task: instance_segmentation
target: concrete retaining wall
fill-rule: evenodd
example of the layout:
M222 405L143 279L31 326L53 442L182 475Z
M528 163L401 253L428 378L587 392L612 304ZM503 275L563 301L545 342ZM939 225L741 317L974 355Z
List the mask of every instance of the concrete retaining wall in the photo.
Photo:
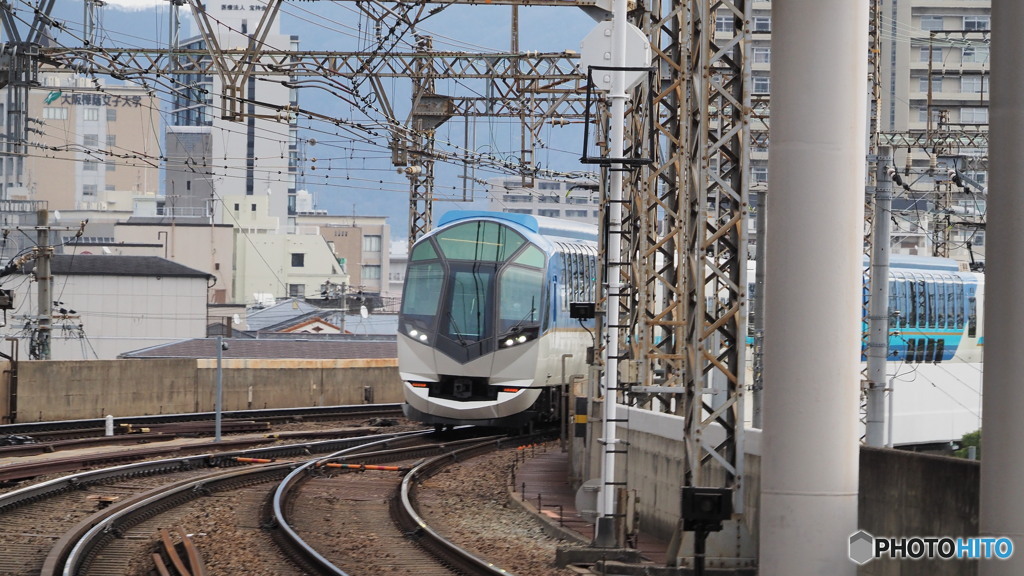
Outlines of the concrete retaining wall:
M979 535L980 462L955 458L863 447L860 453L860 481L858 521L860 528L876 536L910 537L921 536L973 537ZM978 573L978 562L930 560L873 560L861 567L858 574L864 576L970 576Z
M134 360L21 362L18 367L17 422L23 422L153 414L213 411L216 379L216 361L204 359L140 359ZM395 359L347 360L254 360L233 359L222 361L223 409L228 410L402 402L401 384ZM3 423L11 423L9 364L4 364L4 376L0 381L0 413Z
M862 447L860 455L860 479L858 527L876 536L932 536L969 537L978 535L980 467L978 462L902 451ZM619 417L629 419L618 426L618 438L628 445L628 454L617 457L617 479L626 481L628 489L637 491L637 509L643 531L665 540L671 538L680 514L680 487L683 483L683 435L685 421L682 417L620 407ZM760 486L761 430L745 430L745 513L743 526L732 526L708 539L709 556L749 558L756 555ZM902 561L872 561L859 568L860 576L977 575L977 562L906 560ZM599 477L603 444L594 440L601 436L601 402L592 402L586 440L574 437L573 450L586 452L572 458L574 479ZM716 465L705 471L704 486L722 485L722 469ZM692 554L692 539L685 537L679 554L685 556ZM718 441L711 429L707 441ZM836 562L850 561L843 557Z

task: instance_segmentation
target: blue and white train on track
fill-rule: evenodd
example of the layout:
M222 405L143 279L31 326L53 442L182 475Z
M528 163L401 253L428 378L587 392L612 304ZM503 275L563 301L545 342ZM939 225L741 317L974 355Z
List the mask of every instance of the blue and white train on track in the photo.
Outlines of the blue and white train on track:
M892 435L894 445L921 445L942 443L959 440L964 434L981 428L981 413L984 333L983 310L984 294L984 274L970 271L954 260L928 257L893 256L890 263L889 286L889 361L887 371L892 398Z
M464 424L515 427L560 419L561 385L569 375L586 373L586 350L594 346L592 319L570 318L570 303L594 303L599 272L597 265L597 227L568 221L508 213L453 211L441 218L438 227L418 240L410 250L397 338L399 369L404 382L405 412L410 419L440 427Z
M595 302L598 278L597 227L553 219L502 212L449 212L434 230L420 239L411 249L399 322L398 355L408 418L439 427L466 424L508 427L558 420L562 413L560 385L571 375L587 373L587 351L594 346L594 320L570 318L570 304ZM953 260L925 257L892 256L889 283L889 382L892 393L892 437L896 446L947 443L981 427L981 378L982 372L984 275L969 271ZM806 360L813 363L813 350Z

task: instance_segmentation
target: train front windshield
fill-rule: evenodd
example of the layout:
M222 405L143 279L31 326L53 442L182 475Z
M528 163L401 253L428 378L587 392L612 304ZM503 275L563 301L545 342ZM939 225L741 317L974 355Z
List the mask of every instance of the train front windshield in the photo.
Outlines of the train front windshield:
M410 255L403 297L400 322L401 330L414 339L436 348L453 358L465 362L505 346L520 344L536 337L542 320L542 301L544 253L511 228L495 222L475 220L450 227L416 244Z

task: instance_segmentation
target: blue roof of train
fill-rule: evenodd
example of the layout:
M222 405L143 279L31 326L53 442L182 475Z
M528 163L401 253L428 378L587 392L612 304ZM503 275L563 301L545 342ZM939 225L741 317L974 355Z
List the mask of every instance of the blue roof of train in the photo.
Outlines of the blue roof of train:
M959 262L953 259L927 256L890 255L890 269L907 269L957 272L963 270Z
M574 221L523 214L487 211L452 210L442 215L438 223L438 227L464 220L479 218L488 218L507 221L516 224L533 232L546 236L587 240L596 242L598 238L598 231L597 226Z

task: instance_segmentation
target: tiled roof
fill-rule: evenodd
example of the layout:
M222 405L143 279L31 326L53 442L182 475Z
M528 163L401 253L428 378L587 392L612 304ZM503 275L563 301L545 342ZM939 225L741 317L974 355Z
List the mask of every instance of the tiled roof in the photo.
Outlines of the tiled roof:
M396 342L392 339L369 340L365 339L326 339L313 336L307 339L223 339L228 345L228 349L222 351L222 358L261 359L360 359L393 358L397 356ZM202 338L182 341L121 354L120 358L216 358L216 338Z
M95 275L169 277L184 277L209 278L210 274L155 256L95 255L80 255L55 255L51 257L51 273L57 275ZM33 262L26 266L27 271L34 270Z

